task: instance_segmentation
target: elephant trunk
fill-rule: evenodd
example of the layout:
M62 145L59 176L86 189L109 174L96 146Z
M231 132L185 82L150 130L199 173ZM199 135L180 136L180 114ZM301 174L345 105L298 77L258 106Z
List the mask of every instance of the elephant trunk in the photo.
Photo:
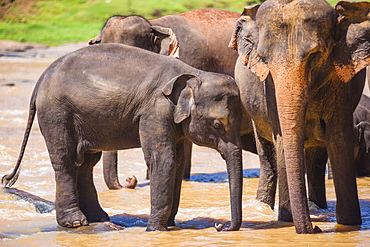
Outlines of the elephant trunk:
M230 197L231 211L231 223L230 227L222 230L231 231L235 231L240 229L242 222L242 182L243 184L242 175L242 153L240 145L231 142L220 142L219 145L219 149L222 155L226 162L228 174L229 184Z
M306 192L305 179L304 148L304 142L305 116L308 97L308 88L307 81L304 76L303 69L294 71L291 66L287 67L280 65L278 70L275 75L272 73L274 79L277 105L278 112L283 142L284 154L286 169L290 202L294 224L297 233L314 233L313 227L310 219ZM284 69L284 67L290 69Z

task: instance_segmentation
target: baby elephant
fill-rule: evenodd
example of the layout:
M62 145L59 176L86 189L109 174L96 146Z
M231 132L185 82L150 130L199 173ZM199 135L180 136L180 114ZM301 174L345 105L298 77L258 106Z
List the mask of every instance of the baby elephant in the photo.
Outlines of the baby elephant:
M183 161L184 149L183 145L186 138L199 145L207 146L217 150L225 160L229 174L230 195L232 219L230 227L224 230L239 230L242 220L242 161L239 132L241 119L239 91L233 77L198 70L177 59L157 54L141 49L120 44L104 44L84 48L60 58L47 68L38 81L31 97L29 118L19 160L12 174L3 177L3 183L10 185L15 182L21 160L36 112L41 132L44 137L55 173L56 185L56 217L59 225L67 227L78 227L92 222L109 220L108 215L100 206L93 180L93 167L99 161L102 151L118 150L142 147L146 163L150 166L151 186L151 211L147 230L167 230L168 226L174 225L179 203L181 183L184 169Z

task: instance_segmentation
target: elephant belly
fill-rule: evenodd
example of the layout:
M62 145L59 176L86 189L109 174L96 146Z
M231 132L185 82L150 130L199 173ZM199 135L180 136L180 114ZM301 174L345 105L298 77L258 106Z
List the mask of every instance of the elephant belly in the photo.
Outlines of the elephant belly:
M104 130L106 131L101 130L96 133L92 135L93 142L96 149L103 151L124 150L124 149L137 148L141 147L138 128L132 127L133 128L116 129L112 128L111 130Z

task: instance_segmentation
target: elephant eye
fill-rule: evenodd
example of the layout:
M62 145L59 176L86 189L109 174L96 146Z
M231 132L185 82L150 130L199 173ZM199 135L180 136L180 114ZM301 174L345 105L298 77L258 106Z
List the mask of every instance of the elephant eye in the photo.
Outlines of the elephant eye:
M215 101L222 101L223 97L223 95L219 95L221 96L217 96L215 99Z
M243 40L248 43L252 45L254 44L253 40L249 37L243 36L245 37L242 37Z
M221 121L220 121L216 119L215 119L212 124L214 128L218 129L222 128L223 125L222 125Z
M308 58L308 64L311 68L312 67L316 65L314 64L318 62L321 55L321 52L319 51L317 51L311 54L310 55Z

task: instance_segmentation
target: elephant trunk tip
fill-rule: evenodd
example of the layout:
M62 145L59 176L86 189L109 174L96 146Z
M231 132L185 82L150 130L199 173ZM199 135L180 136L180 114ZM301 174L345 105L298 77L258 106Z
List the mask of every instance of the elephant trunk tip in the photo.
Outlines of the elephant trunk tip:
M221 223L215 223L215 226L214 226L217 231L217 232L224 231L238 231L240 229L240 225L238 226L234 226L233 228L232 224L233 225L232 223L230 227L224 228L225 225Z
M132 176L127 178L126 180L126 184L122 187L124 188L133 189L135 189L136 185L137 185L138 181L136 177L137 176L132 175Z
M4 186L4 187L8 188L14 185L17 180L19 176L19 171L15 174L5 175L3 176L1 181Z
M217 231L218 232L222 231L224 227L224 224L220 223L215 223L215 228Z

